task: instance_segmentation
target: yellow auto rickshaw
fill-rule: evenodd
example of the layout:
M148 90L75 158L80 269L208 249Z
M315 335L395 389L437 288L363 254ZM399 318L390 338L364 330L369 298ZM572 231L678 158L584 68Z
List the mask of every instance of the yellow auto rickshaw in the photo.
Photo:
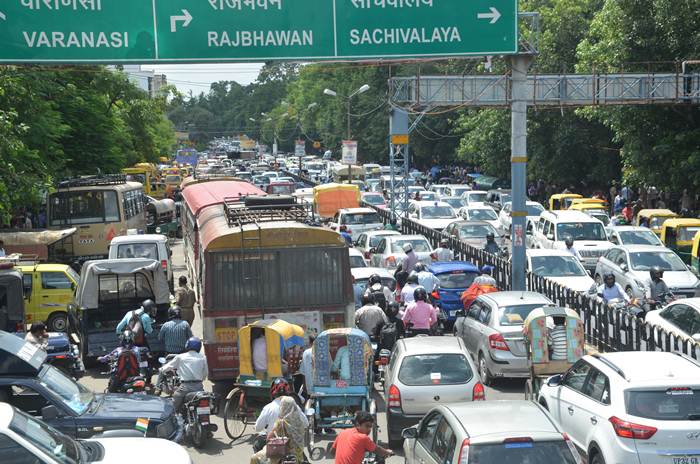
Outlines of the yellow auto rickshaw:
M696 275L700 276L700 260L699 256L700 252L700 234L696 234L694 238L691 253L691 269Z
M610 223L610 218L608 214L608 210L604 203L582 203L574 203L567 209L572 210L580 211L585 213L596 219L600 220L607 227ZM576 202L577 198L572 201Z
M525 395L525 400L533 400L537 398L540 387L545 380L551 376L564 373L585 354L584 325L579 315L573 309L554 306L545 306L531 311L523 324L530 377L526 382ZM558 329L565 333L567 338L552 337Z
M675 218L664 221L661 231L661 239L666 247L675 251L687 265L691 263L691 253L693 245L693 241L697 233L700 232L700 219L684 218Z
M563 193L561 194L555 194L550 197L549 202L549 210L553 211L562 210L568 209L571 205L571 201L574 199L583 198L583 196L579 194L567 193Z
M244 432L249 421L253 422L265 405L271 401L270 389L275 378L284 377L292 384L292 374L298 371L305 344L304 338L305 332L301 326L278 319L267 319L254 322L241 328L238 333L239 376L234 384L234 389L227 395L224 413L224 424L227 435L232 439L238 439ZM252 353L253 342L259 337L265 338L267 358L267 370L263 372L254 370Z
M596 198L573 198L570 203L571 205L569 209L573 206L582 204L586 204L592 206L590 207L596 206L604 209L608 207L607 201L602 199Z
M641 209L636 218L636 225L648 227L650 229L655 233L660 236L663 223L668 219L677 218L679 215L668 209Z

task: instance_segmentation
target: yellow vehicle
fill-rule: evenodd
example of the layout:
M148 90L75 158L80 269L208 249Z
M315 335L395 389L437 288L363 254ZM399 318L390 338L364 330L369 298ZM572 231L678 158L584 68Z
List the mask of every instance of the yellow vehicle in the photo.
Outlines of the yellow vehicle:
M89 259L107 258L109 243L114 237L124 235L131 230L137 233L144 233L146 229L146 218L144 189L141 183L127 181L124 175L97 176L72 179L59 183L55 191L49 195L47 220L49 230L62 230L72 227L77 228L77 232L61 242L66 249L54 249L55 254L68 257L66 264L80 264Z
M607 212L607 208L604 203L582 203L574 203L567 209L583 212L601 221L606 226L608 226L610 222L610 218ZM572 201L576 202L577 198Z
M595 198L575 198L570 201L571 205L569 209L576 205L584 204L593 206L594 205L604 209L607 208L608 204L607 201L601 199Z
M25 310L25 323L30 324L40 321L45 321L50 332L65 332L67 328L67 305L73 302L76 288L80 277L70 266L63 264L22 264L16 267L23 273L23 279Z
M568 209L571 205L571 200L576 199L583 198L582 195L576 194L555 194L550 197L549 202L549 210L554 211L559 210L563 210Z
M643 226L647 227L660 236L663 223L668 219L678 218L678 215L672 211L667 209L642 209L638 214L636 220L636 226Z
M687 265L691 263L691 253L695 236L700 230L700 219L684 218L675 218L671 219L667 219L663 224L661 231L661 239L666 247L675 251Z
M691 266L692 270L695 274L700 276L700 257L699 259L700 251L700 234L696 234L694 238L691 253Z
M140 163L133 167L122 169L122 173L130 177L134 181L142 183L144 187L144 192L151 197L158 199L164 199L166 191L165 185L161 180L155 167L152 169L148 167L148 163Z

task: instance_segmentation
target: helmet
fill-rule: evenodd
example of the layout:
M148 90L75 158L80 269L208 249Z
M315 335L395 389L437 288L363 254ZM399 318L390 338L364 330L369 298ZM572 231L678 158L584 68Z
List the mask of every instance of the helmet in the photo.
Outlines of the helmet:
M449 245L449 240L446 238L442 238L440 241L440 245L445 247Z
M142 307L147 314L152 315L157 311L157 307L154 301L150 299L149 299L142 301Z
M408 277L406 282L410 284L418 284L418 276L415 272L411 272Z
M420 263L415 264L414 269L416 273L422 272L426 270L426 266L422 263L418 262Z
M290 386L287 380L281 377L277 377L279 378L275 378L271 385L270 390L270 395L273 399L282 396L289 395L292 391Z
M417 301L422 301L427 302L428 298L427 293L424 287L420 286L414 290L414 300Z
M125 330L120 336L121 341L121 345L124 347L128 346L133 345L134 341L134 336L132 331L130 330Z
M380 274L373 273L369 278L368 282L369 286L371 286L375 284L381 284L382 282L381 277L378 275Z
M405 253L409 253L409 252L413 251L413 248L411 243L407 243L402 246L404 247L402 247Z
M493 267L494 266L488 265L484 265L481 269L481 274L483 274L492 275Z
M608 287L612 287L615 283L615 276L614 274L609 272L609 273L604 274L603 279L605 283Z
M367 291L362 295L361 300L362 306L366 305L370 305L375 304L375 299L373 293L369 291Z
M660 266L656 265L651 267L649 272L652 279L656 279L656 278L660 279L663 278L663 271Z
M394 316L398 314L400 310L400 306L398 302L394 301L392 301L388 303L387 309L387 313L390 315L394 315Z
M574 243L573 239L569 236L567 236L565 240L565 243L567 247L568 248L572 247Z
M176 305L171 307L168 310L168 319L171 320L176 319L180 319L181 317L181 310L179 306Z
M495 240L495 235L491 232L489 232L486 236L487 241L490 241L488 242Z
M200 339L196 337L192 337L187 340L187 341L185 345L185 350L187 351L194 350L192 351L200 352L202 344Z

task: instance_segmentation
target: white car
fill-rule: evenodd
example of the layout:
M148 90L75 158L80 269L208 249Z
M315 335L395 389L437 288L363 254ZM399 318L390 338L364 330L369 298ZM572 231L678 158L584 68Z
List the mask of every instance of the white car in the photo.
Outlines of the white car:
M581 264L578 259L571 254L563 250L530 249L526 251L527 257L527 270L538 276L546 278L560 285L582 293L588 292L595 282Z
M371 250L370 266L375 267L380 267L388 269L395 269L406 257L403 247L407 244L411 245L418 258L419 262L427 265L431 263L433 250L427 239L422 235L391 235L387 236L382 236L378 245Z
M445 227L455 220L457 216L453 208L447 203L436 201L411 201L408 210L409 217L420 224L424 226L441 232Z
M511 214L512 210L512 202L506 202L499 213L500 229L507 233L510 233L512 222ZM527 217L527 222L536 223L539 219L540 214L545 210L541 204L533 201L526 201Z
M115 237L111 240L108 251L108 259L136 258L142 258L153 259L159 261L166 275L171 291L174 291L174 274L171 259L172 252L169 246L167 236L160 234L139 234L135 235L128 235Z
M76 440L70 437L6 403L0 403L0 462L7 464L60 464L79 463L122 464L128 460L126 456L138 456L137 462L151 462L162 461L171 464L191 464L192 462L187 451L181 446L168 440L153 438L145 438L136 430L124 430L125 437L96 438L85 440Z
M383 228L383 222L381 218L375 210L371 208L345 208L339 210L334 217L330 224L331 229L338 231L340 226L345 225L349 234L351 235L353 241L357 239L361 233L373 230L378 230Z
M615 276L617 281L627 292L631 296L640 298L644 296L646 286L650 277L649 272L653 266L658 266L664 271L663 278L672 293L677 296L684 297L695 297L700 289L700 282L682 261L677 254L668 248L648 245L629 245L627 246L613 246L599 260L594 273L596 283L601 284L606 273L612 272Z
M472 221L481 221L489 223L496 229L500 229L500 223L498 219L498 215L492 207L484 205L471 205L462 207L458 211L458 215L465 220Z
M462 197L468 205L481 204L487 201L488 193L489 192L477 190L470 190L462 194Z
M689 298L675 301L664 308L648 312L645 317L646 322L664 329L668 333L675 333L692 340L696 342L700 342L700 298Z
M664 246L659 237L649 228L637 226L612 226L607 228L609 239L611 242L617 245L645 245Z
M700 363L675 353L639 351L609 353L585 356L566 372L549 378L540 389L538 400L548 410L554 419L591 464L639 463L644 464L683 464L700 462Z
M441 197L439 201L447 203L456 211L458 211L463 207L467 205L462 197L457 197L451 196L449 197Z
M365 259L369 260L371 256L370 250L378 245L381 237L391 235L400 235L399 231L385 230L376 230L362 233L354 243L356 249L363 253Z
M349 248L349 255L350 265L351 269L356 268L360 268L367 267L367 264L365 260L364 255L361 251L354 248Z

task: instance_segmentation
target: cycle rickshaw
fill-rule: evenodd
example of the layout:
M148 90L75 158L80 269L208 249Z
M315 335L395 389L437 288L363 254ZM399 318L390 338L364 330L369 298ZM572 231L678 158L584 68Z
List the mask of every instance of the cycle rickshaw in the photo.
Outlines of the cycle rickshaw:
M371 397L373 382L373 351L370 340L366 333L356 328L341 328L323 331L313 343L313 382L305 408L309 421L309 453L313 451L315 430L354 428L354 416L357 411L367 411L375 417L375 423L372 432L372 437L376 443L378 431L376 421L376 403Z
M550 376L563 373L567 370L584 355L585 348L583 322L577 313L573 309L553 306L546 306L532 311L523 324L530 376L526 383L525 390L525 400L535 400L542 384Z
M298 369L304 348L304 331L302 327L278 319L258 320L241 328L238 333L239 374L233 390L227 395L224 412L224 424L227 435L233 440L242 436L249 421L253 422L265 405L272 401L270 394L270 387L275 378L284 377L292 384L292 376ZM267 370L263 372L256 372L253 367L252 352L252 343L255 338L265 336L267 355Z

